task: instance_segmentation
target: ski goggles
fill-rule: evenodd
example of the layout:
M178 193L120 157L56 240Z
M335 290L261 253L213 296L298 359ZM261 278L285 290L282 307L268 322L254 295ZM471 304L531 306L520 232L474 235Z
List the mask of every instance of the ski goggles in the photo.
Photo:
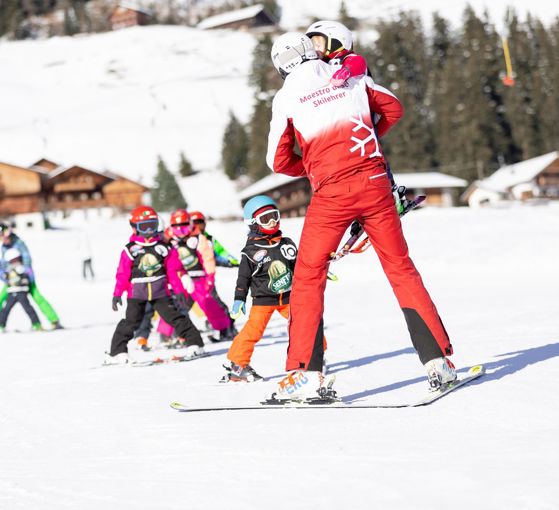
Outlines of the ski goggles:
M190 229L190 225L186 223L181 223L183 224L179 224L171 225L171 230L173 234L174 235L180 237L184 237L190 234L191 230Z
M255 223L262 227L268 227L272 223L277 224L280 220L280 214L279 210L275 209L269 209L253 217L249 224L253 224Z
M158 231L159 223L158 219L148 219L150 220L145 220L135 223L134 227L139 235L146 236L144 235L150 236L154 234Z

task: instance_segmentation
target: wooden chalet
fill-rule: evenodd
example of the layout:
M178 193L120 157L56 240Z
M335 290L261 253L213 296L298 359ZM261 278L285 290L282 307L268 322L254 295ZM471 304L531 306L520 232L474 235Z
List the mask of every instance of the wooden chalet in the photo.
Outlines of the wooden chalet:
M42 210L42 180L44 172L39 171L6 163L0 162L0 217L32 212L38 212Z
M272 31L276 29L278 21L262 4L257 4L252 6L226 12L205 18L196 27L200 29L233 29L244 30L267 31Z
M116 30L129 27L147 25L152 17L150 12L131 5L123 4L118 4L109 17L109 22L112 30Z
M559 151L555 151L514 164L502 167L485 179L473 182L463 194L461 198L463 202L467 202L470 207L479 207L489 205L496 205L502 202L511 201L518 201L559 199Z
M42 159L27 168L4 163L0 163L0 216L9 216L33 213L47 213L51 211L67 211L79 209L95 209L107 207L123 210L130 210L143 203L143 195L150 189L138 183L110 172L99 172L77 165L65 167L46 159Z

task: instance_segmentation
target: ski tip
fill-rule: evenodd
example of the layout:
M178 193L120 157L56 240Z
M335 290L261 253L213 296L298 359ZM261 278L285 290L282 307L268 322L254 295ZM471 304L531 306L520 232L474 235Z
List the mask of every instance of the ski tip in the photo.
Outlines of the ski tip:
M478 365L473 366L468 370L468 374L471 375L482 375L485 373L485 369L484 365L480 364Z
M174 409L179 409L183 408L183 406L180 402L174 401L170 403L170 407Z

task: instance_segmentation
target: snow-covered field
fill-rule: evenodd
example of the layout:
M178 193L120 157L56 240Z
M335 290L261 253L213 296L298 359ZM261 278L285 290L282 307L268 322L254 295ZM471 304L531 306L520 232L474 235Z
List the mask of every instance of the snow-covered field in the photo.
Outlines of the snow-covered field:
M285 322L278 316L255 352L253 364L270 382L250 385L218 385L228 344L209 345L213 356L190 363L142 368L98 368L120 315L110 309L114 273L120 248L129 234L126 219L88 221L86 227L94 246L95 283L83 282L75 255L80 222L75 218L53 231L21 234L32 250L39 288L60 313L66 331L2 334L0 364L0 509L102 509L340 509L557 509L558 410L555 385L559 368L557 266L559 207L555 205L474 211L467 209L426 209L409 214L403 222L412 255L437 305L455 346L454 361L460 368L483 362L489 371L483 378L426 408L374 410L277 410L180 415L167 406L173 399L200 405L221 402L255 402L267 393L283 372L287 342ZM403 318L372 250L362 255L351 255L332 266L341 281L328 284L325 317L329 365L343 399L370 402L401 402L427 390L423 370L411 347ZM208 228L230 251L240 251L246 228L240 223L211 223ZM236 270L219 269L218 287L225 300L231 303ZM9 319L9 330L28 330L27 320L20 311ZM299 219L283 221L284 232L297 239L303 222ZM168 352L133 352L139 358Z

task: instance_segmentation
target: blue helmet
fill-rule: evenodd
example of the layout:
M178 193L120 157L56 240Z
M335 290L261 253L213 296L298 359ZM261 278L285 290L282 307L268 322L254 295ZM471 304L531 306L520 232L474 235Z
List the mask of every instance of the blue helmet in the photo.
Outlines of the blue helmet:
M277 209L277 205L274 200L269 197L265 195L259 195L252 198L244 205L243 214L245 223L249 224L253 224L253 215L260 209L267 206L271 206Z

